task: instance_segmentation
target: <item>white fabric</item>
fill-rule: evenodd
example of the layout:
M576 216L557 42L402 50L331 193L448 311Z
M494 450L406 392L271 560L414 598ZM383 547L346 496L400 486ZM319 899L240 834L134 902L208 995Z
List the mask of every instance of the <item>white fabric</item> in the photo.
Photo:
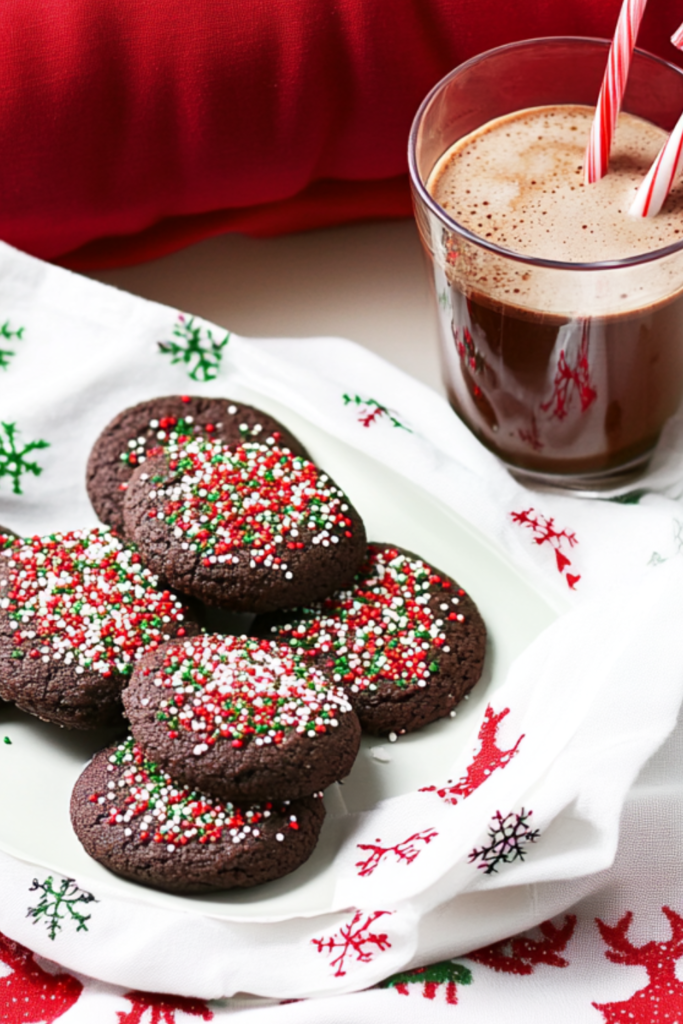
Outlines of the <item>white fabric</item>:
M210 1000L246 992L272 999L347 996L248 1009L250 1021L337 1021L453 1014L445 983L429 991L419 984L359 993L397 971L455 957L472 972L471 982L457 984L457 1013L463 1021L546 1019L600 1021L593 1003L626 999L647 980L644 968L610 963L593 919L597 914L613 925L627 908L636 912L629 936L636 944L669 937L663 903L682 914L681 731L674 731L683 693L683 418L671 422L648 475L637 485L648 492L633 504L528 491L513 480L432 391L352 343L337 339L251 341L232 336L223 350L215 381L197 382L158 349L179 321L177 311L118 292L0 246L0 322L24 329L21 338L0 343L15 352L0 378L0 421L17 424L23 441L49 439L50 447L31 453L43 474L22 477L23 494L11 494L11 479L0 472L0 521L26 534L95 524L82 481L87 454L102 426L122 408L155 394L256 391L389 467L473 523L564 614L519 657L491 704L501 718L494 738L499 750L518 750L467 797L448 802L432 791L385 800L369 813L346 816L340 827L333 913L266 924L235 923L121 898L101 883L88 935L65 927L54 940L26 914L35 866L0 853L0 931L71 970L121 987L118 991L90 981L63 1020L110 1019L128 1008L123 990L152 989ZM569 965L535 964L528 974L502 973L465 957L470 951L536 925L573 907L580 920L561 955ZM540 834L524 846L525 856L488 874L469 858L474 844L483 847L493 815L518 813L533 810L529 828ZM370 875L358 875L358 847L381 840L386 848L432 831L411 863L386 855ZM448 777L458 782L478 749L481 721ZM234 1001L211 1006L215 1018L248 1012ZM359 944L343 948L343 929L359 927ZM358 412L385 409L364 427ZM226 332L206 324L218 339Z

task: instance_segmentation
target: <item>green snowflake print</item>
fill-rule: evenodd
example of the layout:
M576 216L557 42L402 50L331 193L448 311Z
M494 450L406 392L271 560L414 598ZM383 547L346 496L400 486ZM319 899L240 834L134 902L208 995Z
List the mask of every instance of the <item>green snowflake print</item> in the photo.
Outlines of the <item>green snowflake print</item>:
M42 884L35 878L29 892L40 891L41 895L37 906L28 908L27 917L32 917L34 924L42 920L46 925L50 939L54 940L63 926L62 921L69 920L77 923L76 932L88 931L87 922L91 919L91 914L84 914L78 909L79 905L84 905L97 901L92 894L80 889L73 878L64 878L56 890L53 876L48 876Z
M21 477L29 472L35 476L41 475L42 469L35 461L26 461L26 456L31 452L49 447L49 442L42 440L33 441L29 442L22 447L18 444L18 431L15 423L9 423L1 422L0 427L0 478L7 477L11 479L13 493L18 495L22 494Z
M384 417L388 419L394 427L413 432L410 428L401 422L394 412L373 398L363 398L357 394L352 396L345 393L342 398L345 405L355 405L358 409L358 420L365 428L369 427Z
M20 327L16 330L12 330L9 321L5 321L0 327L0 345L3 339L8 341L21 340L23 336L24 326ZM11 358L17 353L12 349L0 348L0 369L7 369Z
M194 317L187 318L180 313L172 335L180 341L161 341L157 343L162 354L171 355L171 364L185 363L189 377L196 381L206 382L215 379L220 368L223 352L229 341L231 335L228 331L222 341L215 337L211 329L196 323Z

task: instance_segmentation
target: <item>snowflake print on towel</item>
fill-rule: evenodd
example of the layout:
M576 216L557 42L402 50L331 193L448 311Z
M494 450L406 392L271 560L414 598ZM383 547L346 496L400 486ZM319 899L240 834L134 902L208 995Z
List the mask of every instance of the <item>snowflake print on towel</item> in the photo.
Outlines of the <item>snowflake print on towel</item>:
M11 349L3 347L6 341L12 342L22 340L24 330L23 326L15 330L11 329L9 321L5 321L0 327L0 369L6 369L9 367L11 358L16 354L14 348Z
M37 906L28 908L27 916L33 918L34 924L41 920L45 922L50 940L54 940L63 927L63 921L73 921L76 925L76 932L88 931L87 922L91 919L91 914L83 914L80 908L92 902L98 902L92 894L80 889L73 878L64 878L56 889L53 876L49 876L42 883L34 879L29 891L40 891L41 895Z
M117 1011L118 1024L168 1024L178 1024L175 1012L180 1012L189 1016L197 1017L205 1021L211 1021L214 1015L206 1003L200 999L138 991L126 992L124 996L132 1005L130 1011ZM149 1015L145 1012L150 1009Z
M457 1005L457 985L469 985L472 981L472 972L462 964L451 961L444 961L424 967L398 973L383 981L376 987L385 988L393 987L400 995L409 995L409 985L421 986L423 998L434 1000L439 990L444 987L445 1000L448 1005Z
M471 864L479 860L478 868L488 874L497 873L498 866L503 863L511 863L517 860L523 860L526 855L525 844L535 842L541 832L529 829L529 821L533 813L522 808L519 813L511 812L504 816L498 811L494 815L488 834L490 842L472 850L468 857Z
M372 398L363 398L357 394L352 396L345 393L342 397L345 406L354 405L358 408L358 421L362 426L367 428L384 418L388 419L395 428L399 428L412 433L412 429L403 424L395 412Z
M370 876L385 858L393 855L397 862L409 864L416 860L422 849L438 836L438 832L433 829L427 829L410 836L406 839L392 846L384 847L380 845L381 839L377 839L375 844L357 844L359 850L370 851L366 859L356 863L359 877L365 877Z
M189 377L195 381L206 382L215 379L220 368L224 350L230 339L230 331L221 339L216 338L212 330L195 322L195 318L178 314L178 320L173 329L173 336L180 340L159 341L158 346L161 353L171 356L171 364L185 364Z
M523 511L510 513L513 522L521 527L530 529L533 534L533 542L538 545L549 544L554 551L557 569L560 574L565 574L566 581L570 589L574 590L581 577L568 571L572 563L566 552L578 544L578 540L574 532L570 532L564 529L558 530L555 524L554 517L547 518L531 507Z
M7 476L12 482L12 493L19 495L23 493L21 483L22 477L29 473L38 477L42 472L42 468L35 461L25 459L31 452L49 447L49 443L43 440L39 440L28 442L22 447L18 440L19 432L15 423L9 423L1 422L0 427L0 479Z
M0 1024L51 1024L67 1012L78 1001L83 989L82 983L68 973L50 973L39 966L30 950L0 933L0 962L12 972L0 979Z
M604 955L613 963L646 968L649 981L645 987L638 990L626 1001L592 1005L602 1013L606 1024L652 1024L656 1022L675 1024L683 1019L683 983L676 975L676 963L683 955L683 918L666 905L662 909L671 926L671 940L663 942L650 941L640 946L633 945L627 937L633 917L632 912L628 912L613 926L609 926L599 919L595 919L602 937L609 948Z
M487 947L481 948L466 955L467 959L490 968L498 972L519 975L531 975L537 966L542 965L563 968L569 965L568 960L562 955L575 932L577 921L576 915L566 915L563 924L558 927L549 920L542 923L539 927L541 939L530 938L523 935L497 942Z
M521 734L511 748L503 749L498 746L497 735L500 723L511 711L507 707L497 713L488 704L478 736L479 746L466 770L465 775L456 783L449 782L446 786L440 788L435 786L424 787L420 792L434 792L448 803L455 805L469 796L496 771L505 767L517 753L525 734Z
M344 977L347 972L347 961L359 963L367 963L372 961L377 953L385 951L391 947L387 934L371 931L373 925L379 918L392 913L388 911L362 912L357 910L349 924L343 925L331 937L311 940L319 953L336 954L330 961L330 967L334 969L334 977Z

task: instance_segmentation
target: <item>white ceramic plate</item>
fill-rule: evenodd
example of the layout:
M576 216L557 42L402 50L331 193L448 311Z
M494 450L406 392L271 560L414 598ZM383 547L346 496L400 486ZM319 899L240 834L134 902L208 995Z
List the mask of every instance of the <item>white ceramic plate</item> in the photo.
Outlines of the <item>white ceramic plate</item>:
M89 858L72 832L68 811L71 788L87 761L114 734L66 732L5 706L0 712L0 737L9 736L12 745L0 742L0 849L41 868L78 879L79 886L96 892L101 880L121 893L149 903L237 921L266 921L321 914L330 910L334 881L331 865L340 833L339 824L345 812L369 809L383 797L394 796L446 778L450 765L470 736L492 692L503 682L511 662L558 615L546 598L534 590L495 547L455 514L372 459L334 439L270 400L241 390L234 396L269 410L287 424L350 497L365 520L369 538L405 546L455 578L476 600L490 634L484 676L453 719L445 719L394 743L374 737L364 737L355 767L343 786L335 785L325 794L328 814L317 849L307 864L285 878L251 890L187 897L156 892L114 876Z

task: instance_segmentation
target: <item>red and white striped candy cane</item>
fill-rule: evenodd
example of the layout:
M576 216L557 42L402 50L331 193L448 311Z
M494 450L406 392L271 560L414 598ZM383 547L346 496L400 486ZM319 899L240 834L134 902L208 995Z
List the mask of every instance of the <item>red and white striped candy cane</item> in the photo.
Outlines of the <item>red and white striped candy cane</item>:
M682 115L651 167L647 175L639 187L632 205L629 210L629 215L643 217L654 216L661 210L683 161L683 115Z
M607 65L600 92L585 157L584 176L587 184L595 183L603 177L607 170L614 131L625 89L634 46L647 0L623 0L613 40L610 48Z
M683 161L683 114L651 167L647 175L639 187L632 205L629 211L630 215L642 217L654 216L661 210ZM671 42L678 48L683 50L683 23L671 37Z

